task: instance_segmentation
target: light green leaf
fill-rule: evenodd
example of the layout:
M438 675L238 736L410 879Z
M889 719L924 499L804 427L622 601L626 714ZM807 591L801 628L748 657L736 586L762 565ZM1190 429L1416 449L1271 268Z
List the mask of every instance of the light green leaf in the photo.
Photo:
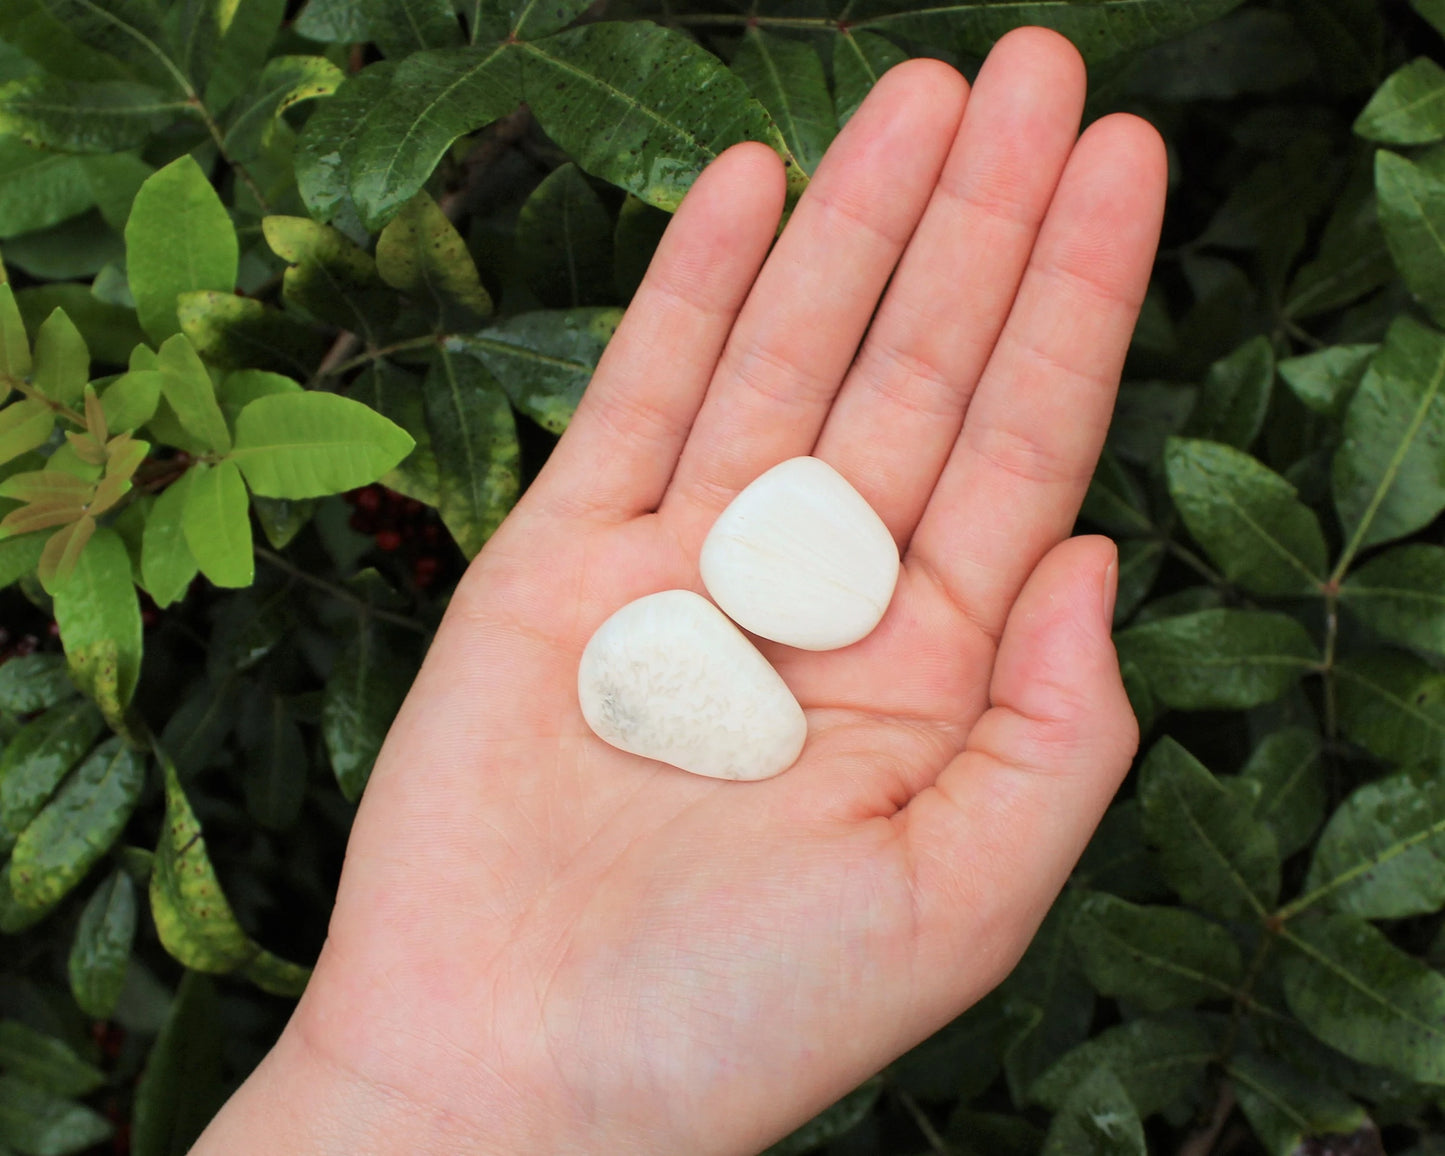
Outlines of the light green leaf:
M290 264L283 278L285 300L318 318L364 335L372 334L393 319L397 308L396 294L382 281L373 258L339 231L307 218L275 216L264 218L262 226L268 244L275 253Z
M76 691L68 676L63 658L52 654L32 654L10 658L0 668L0 709L20 716L51 708L76 696Z
M1342 442L1334 458L1332 480L1335 503L1348 538L1344 555L1351 559L1358 550L1409 534L1429 524L1445 507L1445 457L1437 448L1445 442L1445 399L1440 392L1445 379L1445 335L1405 316L1393 323L1381 349L1372 362L1346 412Z
M254 160L261 152L263 136L277 117L296 104L331 95L345 79L345 74L323 56L276 56L267 62L253 86L231 116L224 140L227 153L233 160L243 164Z
M96 203L84 175L84 162L78 157L33 148L14 137L0 137L0 240L48 228L82 213Z
M424 404L432 452L437 464L439 487L438 512L464 554L471 558L479 551L510 510L520 490L519 451L515 424L507 398L481 363L441 349L424 383Z
M1346 659L1336 665L1339 724L1345 735L1379 757L1403 765L1420 762L1433 766L1445 765L1445 676L1415 657L1399 652L1376 652Z
M529 312L457 340L458 346L479 360L501 385L516 408L549 431L560 435L566 428L606 346L621 319L622 310L614 308Z
M159 495L146 518L142 540L141 575L146 589L159 608L166 608L184 595L200 568L186 541L183 526L183 517L195 471L192 467Z
M1276 902L1280 886L1280 854L1272 830L1252 812L1253 793L1237 780L1221 781L1172 738L1166 736L1153 747L1140 770L1139 791L1145 834L1158 848L1166 877L1184 899L1206 913L1227 919L1263 917Z
M1382 933L1356 916L1338 914L1288 924L1281 935L1290 950L1284 965L1284 992L1291 1011L1321 1040L1353 1058L1429 1083L1445 1084L1445 977L1395 947Z
M770 145L782 156L787 167L789 196L794 199L806 185L808 178L764 108L748 97L746 86L713 56L681 33L642 22L591 24L515 48L522 56L523 95L542 127L586 172L620 186L655 207L673 211L701 170L728 146L750 138Z
M329 339L326 334L254 299L239 297L230 292L200 291L181 294L176 308L181 328L203 358L211 364L228 369L250 368L271 371L308 379L326 351Z
M0 410L0 464L10 461L43 445L48 441L55 424L55 414L42 400L28 399L13 402Z
M29 376L32 366L31 348L12 287L8 283L0 285L0 373L18 379L24 379ZM6 398L14 387L7 383L0 382L4 387L0 392L0 399ZM0 432L10 428L0 421Z
M35 340L33 359L33 384L47 397L61 404L74 407L81 399L89 377L90 357L85 341L63 310L57 308L40 327Z
M1079 1084L1067 1094L1052 1122L1042 1150L1042 1156L1148 1156L1142 1123L1125 1087L1109 1068L1103 1067L1085 1075Z
M1192 536L1228 578L1251 592L1268 595L1304 594L1319 590L1324 580L1326 546L1317 515L1300 501L1293 486L1248 454L1216 442L1171 438L1166 444L1164 459L1170 494Z
M415 443L409 434L361 403L333 394L307 392L260 397L246 406L237 418L235 447L231 455L252 490L261 496L295 498L317 497L352 489L376 480L408 455Z
M1254 338L1211 366L1201 387L1195 407L1185 427L1185 434L1225 443L1238 449L1247 449L1259 434L1270 400L1275 370L1273 347L1265 336Z
M1392 257L1407 287L1437 321L1445 320L1445 181L1393 152L1381 149L1376 156L1376 177L1379 220Z
M119 869L97 887L82 912L68 959L70 989L77 1005L86 1014L98 1019L109 1019L113 1015L124 985L136 928L137 908L134 884L126 871Z
M1445 906L1445 874L1439 867L1445 848L1445 779L1436 771L1412 770L1363 785L1347 798L1331 817L1315 849L1302 899L1291 906L1294 911L1321 901L1331 908L1369 919L1393 919L1432 913Z
M1377 556L1351 573L1341 585L1341 603L1384 639L1401 646L1417 648L1445 656L1445 547L1416 543L1397 547Z
M1428 57L1420 57L1395 71L1377 91L1355 121L1354 131L1366 139L1382 143L1403 145L1426 144L1445 138L1445 70Z
M1318 668L1319 652L1303 627L1289 616L1275 612L1223 609L1196 612L1132 627L1115 638L1121 659L1135 663L1148 680L1154 695L1167 705L1180 709L1243 709L1277 699L1298 679Z
M187 1152L225 1098L221 1079L224 1013L212 981L194 971L186 972L136 1087L133 1115L132 1156L174 1156Z
M434 313L440 329L450 330L471 327L490 313L492 305L464 240L428 194L422 192L408 202L382 232L377 242L376 267L382 279Z
M1259 790L1253 813L1273 830L1282 857L1287 857L1309 844L1323 819L1327 800L1327 790L1320 758L1322 742L1317 732L1301 727L1288 727L1271 734L1259 743L1241 769L1240 777L1258 784Z
M186 544L200 571L217 586L235 588L250 586L254 580L254 557L247 491L235 461L225 460L212 467L199 462L188 471L189 484L181 514L181 524Z
M7 586L35 571L45 544L45 535L30 535L24 537L0 541L0 587Z
M151 135L189 109L185 103L148 86L127 81L73 81L41 75L0 85L0 133L11 134L30 146L68 153L107 154L140 147Z
M67 1156L87 1150L112 1136L113 1128L105 1119L89 1108L70 1100L58 1097L14 1076L0 1076L0 1143L8 1144L24 1156Z
M103 721L89 702L78 700L54 707L22 728L6 745L0 757L0 849L8 850L46 803L67 773L84 756L103 729Z
M357 165L358 153L368 129L376 123L378 149L390 154L408 131L404 116L394 118L388 98L396 64L381 61L348 78L339 89L312 112L295 153L295 177L300 196L313 217L327 222L356 215L350 192L353 180L377 161L373 156ZM403 194L387 202L398 207L423 183L450 142L440 145L430 162L422 161L417 168L424 170L408 193L402 181ZM430 127L418 123L417 134ZM504 114L496 111L487 120Z
M731 64L732 71L742 79L753 96L767 109L792 155L810 176L837 132L837 121L821 60L812 44L770 33L756 26L749 26Z
M521 208L516 233L517 257L531 290L543 304L558 307L597 305L613 299L613 224L602 202L575 165L568 162L556 169L538 185Z
M1191 1102L1202 1086L1207 1065L1214 1059L1215 1047L1197 1018L1185 1016L1154 1019L1140 1019L1107 1029L1074 1049L1034 1083L1029 1093L1031 1099L1055 1111L1061 1109L1073 1091L1098 1069L1110 1070L1117 1076L1141 1118Z
M1286 359L1277 364L1280 376L1304 405L1317 412L1337 417L1342 415L1378 346L1371 344L1331 346L1316 352Z
M156 370L142 370L122 375L106 386L101 394L101 401L108 428L113 433L134 431L153 417L160 402L165 375Z
M115 726L134 692L139 675L142 650L142 623L128 555L123 541L113 529L102 527L95 532L68 581L53 594L54 611L74 682L96 700Z
M343 796L352 803L359 799L390 726L410 686L414 669L410 661L398 661L397 651L374 626L364 626L337 658L326 684L322 708L321 728L330 762Z
M908 58L908 54L884 38L873 33L842 28L833 43L832 65L834 78L836 121L840 128L850 120L868 93L885 72Z
M1231 999L1244 974L1239 951L1230 935L1220 926L1191 911L1179 908L1136 905L1097 891L1084 896L1069 928L1087 976L1101 995L1125 998L1152 1012L1196 1004L1207 999Z
M1259 1053L1245 1052L1231 1057L1225 1066L1242 1110L1271 1156L1295 1156L1308 1151L1307 1141L1332 1134L1350 1136L1369 1123L1365 1111L1334 1088L1314 1081L1278 1060Z
M238 262L238 242L229 215L212 185L194 159L186 155L152 174L138 192L125 230L127 273L141 325L154 341L162 342L182 329L177 316L178 297L183 293L199 291L231 292L235 284Z
M102 744L74 770L57 793L22 832L14 848L9 869L10 888L16 900L26 907L53 906L75 887L98 859L107 853L130 817L144 784L145 772L143 759L116 737Z

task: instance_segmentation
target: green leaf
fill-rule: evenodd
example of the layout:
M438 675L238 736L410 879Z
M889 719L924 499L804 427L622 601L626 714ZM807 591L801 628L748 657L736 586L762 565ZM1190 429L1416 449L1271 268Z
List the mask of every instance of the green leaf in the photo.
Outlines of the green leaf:
M456 340L462 349L479 360L500 384L516 408L549 431L560 435L566 428L606 346L621 319L622 310L614 308L530 312Z
M1412 8L1438 31L1445 36L1445 0L1410 0Z
M51 708L74 697L76 692L70 681L62 657L50 654L34 654L11 658L0 666L0 710L23 715Z
M330 339L323 333L253 299L239 297L230 292L200 291L181 294L176 308L181 327L202 357L213 365L228 369L253 368L308 379L326 351Z
M1142 1123L1125 1087L1108 1067L1089 1072L1067 1095L1052 1122L1042 1150L1042 1156L1148 1156Z
M87 1015L99 1019L111 1019L123 989L136 929L137 907L134 884L126 871L118 869L97 887L82 912L68 958L68 970L70 989L78 1007Z
M253 86L232 115L224 139L227 154L232 160L243 164L255 160L261 152L264 135L279 116L294 105L330 95L339 87L346 75L326 58L318 56L300 55L274 57L267 62Z
M670 220L670 215L643 202L629 193L619 211L613 239L614 265L613 273L616 290L621 300L630 300L641 283Z
M339 231L307 218L271 216L262 221L263 232L271 249L291 266L285 271L283 293L288 304L300 307L312 316L364 335L372 335L393 318L397 307L396 294L382 281L373 258Z
M117 719L130 700L138 680L142 649L142 625L126 547L114 530L103 527L95 532L67 583L53 593L54 611L74 681L83 691L96 699L109 719Z
M1269 403L1275 371L1273 350L1267 338L1260 336L1251 340L1211 366L1201 387L1196 405L1185 428L1187 434L1221 442L1242 450L1248 448L1259 434Z
M1185 900L1206 913L1226 919L1264 916L1276 902L1280 886L1280 854L1272 830L1251 811L1253 791L1241 791L1239 780L1221 781L1177 742L1167 736L1154 745L1140 770L1139 791L1145 834L1158 849L1166 878Z
M1000 1071L999 1055L1016 1025L1005 1012L1002 1000L995 995L986 997L890 1065L886 1077L892 1085L926 1101L971 1100L993 1083Z
M746 86L713 56L681 33L644 22L604 23L588 25L516 47L522 58L523 96L545 131L587 172L619 186L658 208L673 210L702 169L726 148L743 140L760 140L778 150L787 168L790 199L800 194L808 179L766 111L748 97Z
M140 147L154 133L188 109L187 105L148 86L127 81L74 81L45 76L36 76L0 85L0 133L11 134L30 146L65 153L108 154Z
M770 33L754 25L748 27L742 42L732 60L731 67L773 119L790 152L806 173L811 176L837 131L837 120L821 60L811 44Z
M1250 455L1216 442L1171 438L1166 444L1164 459L1169 491L1189 531L1229 580L1254 593L1269 595L1305 594L1319 590L1327 562L1323 533L1315 513L1298 500L1294 487Z
M7 284L0 284L0 372L17 379L28 378L32 367L31 348L12 288ZM0 393L0 399L7 397L13 387L7 383L2 383L5 387ZM0 432L10 428L0 422Z
M373 40L372 17L368 0L309 0L293 23L292 28L303 37L323 43L348 44Z
M227 374L222 381L218 390L218 400L228 421L232 424L246 405L260 397L283 393L298 393L303 388L295 381L282 375L263 371L249 370L239 370Z
M55 424L55 414L44 402L37 399L16 401L0 409L0 464L10 461L43 445L48 441Z
M1340 198L1322 237L1315 258L1303 265L1288 286L1283 311L1287 318L1298 320L1318 315L1351 303L1394 279L1395 273L1378 219L1372 179L1372 174L1363 174L1357 188L1351 188Z
M1439 766L1445 758L1445 676L1414 657L1399 652L1376 652L1340 661L1337 666L1339 724L1345 735L1379 757L1399 764L1422 763Z
M1429 524L1445 507L1445 458L1437 448L1445 442L1445 399L1440 392L1445 379L1445 335L1405 316L1393 323L1381 349L1372 362L1346 412L1342 442L1334 458L1332 480L1335 503L1347 535L1346 558L1353 557L1358 550L1407 535Z
M204 96L205 105L215 113L223 112L261 70L287 14L287 0L227 0L220 10L222 34Z
M200 571L217 586L234 588L250 586L254 580L254 558L247 491L235 461L225 460L212 467L199 462L188 471L189 484L181 514L181 524L186 544Z
M516 234L517 256L529 286L543 304L560 307L594 305L610 300L613 295L612 221L598 196L574 164L568 163L556 169L534 189L520 211Z
M1170 893L1161 873L1156 854L1146 844L1138 799L1127 799L1113 804L1105 814L1079 861L1070 880L1076 887L1108 892L1119 897L1139 902L1162 898Z
M797 1156L814 1151L830 1141L843 1136L859 1125L869 1115L881 1094L884 1085L880 1078L874 1076L787 1136L762 1152L759 1156Z
M1445 70L1428 57L1420 57L1395 71L1377 91L1355 121L1354 131L1365 139L1388 144L1410 145L1431 143L1445 138Z
M0 36L54 75L81 79L116 78L126 75L126 69L116 57L103 50L92 49L77 34L79 29L70 25L61 14L50 11L50 0L9 0L0 11Z
M150 176L137 194L125 231L127 272L141 325L154 341L161 342L180 331L177 309L179 294L197 291L231 292L235 284L238 262L238 241L226 209L198 164L187 154Z
M1240 771L1240 777L1258 784L1259 790L1253 810L1255 817L1265 822L1274 832L1281 856L1285 858L1308 845L1323 820L1327 799L1327 791L1320 759L1321 739L1317 732L1301 727L1288 727L1268 735L1254 750Z
M70 283L52 283L24 289L15 296L27 329L34 335L43 320L56 308L62 308L79 330L95 359L110 365L125 365L132 349L145 339L137 321L134 309L107 303L94 296L89 285Z
M130 817L145 781L143 758L115 737L102 744L69 776L63 786L20 835L12 853L9 874L11 892L20 904L31 907L52 906L73 889L98 859L108 851Z
M1278 363L1279 374L1295 395L1305 406L1317 412L1337 417L1342 415L1378 346L1373 344L1331 346L1316 352L1286 359Z
M451 0L361 0L360 8L365 14L368 39L374 39L387 57L403 57L423 49L444 48L462 43L462 36Z
M326 684L322 708L321 728L331 765L344 798L355 803L361 796L383 742L409 688L414 670L409 662L398 662L397 652L374 627L363 627L337 658Z
M841 128L849 120L884 73L908 58L908 54L884 38L873 33L842 28L834 40L832 64L834 78L836 123Z
M1290 616L1272 612L1218 608L1134 626L1115 637L1121 658L1134 663L1146 677L1156 698L1176 709L1243 709L1275 700L1303 675L1318 669L1319 653L1304 628Z
M1353 1058L1433 1084L1445 1083L1445 977L1395 947L1379 930L1355 916L1336 914L1287 925L1281 936L1290 949L1283 966L1284 993L1291 1011L1321 1040Z
M238 723L237 733L244 755L243 787L249 814L261 826L273 831L283 831L291 827L299 817L306 793L309 767L306 745L299 726L284 697L268 689L256 688L245 700Z
M63 310L57 308L38 330L34 347L33 384L47 397L63 405L74 406L81 400L89 376L90 358L85 341Z
M1142 1118L1190 1102L1202 1085L1206 1066L1214 1059L1215 1047L1197 1018L1184 1016L1155 1019L1140 1019L1108 1029L1072 1050L1032 1085L1029 1098L1053 1110L1060 1111L1074 1089L1100 1068L1114 1072Z
M67 773L84 756L103 729L103 721L89 702L79 700L54 707L22 728L6 745L0 757L0 848L9 849L46 803Z
M311 114L295 154L295 174L298 192L313 217L328 222L356 214L350 192L353 180L379 161L370 155L357 164L363 140L373 124L377 131L377 151L391 155L399 140L409 141L408 130L419 133L430 128L425 123L412 127L403 115L394 117L388 98L396 66L391 62L379 62L350 77ZM411 191L421 186L451 141L441 144L429 163L420 162L421 173ZM410 197L405 192L391 202L398 206ZM494 119L504 113L496 112L486 118Z
M159 495L146 518L142 541L141 574L146 589L159 608L166 608L184 595L198 571L199 566L186 541L183 525L183 517L195 471L192 467Z
M159 350L157 363L161 376L161 391L184 430L209 452L223 455L231 449L230 433L217 400L214 383L189 338L184 333L176 333L164 341Z
M1151 1012L1192 1005L1208 999L1231 999L1244 974L1238 948L1226 930L1193 912L1178 908L1136 905L1098 891L1084 897L1069 928L1086 974L1101 995L1126 998Z
M45 542L44 535L32 535L19 538L0 541L0 587L6 586L34 572L39 561Z
M172 1156L187 1152L225 1098L221 1079L224 1013L212 981L192 971L185 974L160 1033L152 1047L136 1088L133 1116L132 1153L136 1156Z
M1445 181L1391 151L1379 150L1376 160L1379 220L1392 257L1407 287L1437 321L1445 320Z
M1250 93L1268 92L1287 88L1311 78L1317 67L1315 58L1293 21L1283 12L1246 8L1143 52L1127 68L1124 82L1126 91L1148 99L1178 101L1233 98Z
M1445 548L1421 543L1397 547L1378 556L1353 571L1340 587L1341 603L1386 641L1445 655Z
M89 1108L70 1100L55 1096L20 1078L0 1075L0 1144L7 1144L24 1156L67 1156L87 1150L112 1136L113 1128L107 1121Z
M413 439L396 425L359 402L333 394L306 392L279 394L259 398L245 407L237 418L235 446L230 458L238 465L252 491L263 496L291 498L319 497L372 483L407 456L415 444Z
M114 230L123 230L133 205L135 195L155 169L134 153L109 153L82 157L79 163L91 196L105 223ZM123 363L124 357L115 360Z
M1126 622L1153 588L1167 555L1166 542L1156 539L1145 540L1134 539L1120 542L1116 596L1113 618L1115 627Z
M149 0L41 0L33 6L43 9L55 21L64 25L75 38L85 45L117 58L136 71L169 77L166 67L165 53L161 46L163 38L163 23L161 9Z
M382 232L377 242L376 267L383 280L433 311L441 330L469 328L491 312L492 305L464 240L429 195L423 192L409 201Z
M1315 1082L1288 1065L1260 1053L1245 1052L1231 1057L1226 1066L1241 1108L1271 1156L1291 1156L1308 1151L1313 1138L1334 1134L1350 1135L1368 1124L1367 1114L1347 1097L1328 1085Z
M1317 845L1304 887L1306 895L1291 907L1297 910L1322 900L1328 907L1368 919L1392 919L1432 913L1445 906L1445 873L1439 869L1445 846L1445 780L1435 771L1412 770L1364 785L1351 794L1331 817Z
M70 219L92 207L95 201L84 174L84 162L78 157L32 148L15 137L0 137L0 240L44 229Z
M15 1020L0 1020L0 1067L9 1073L58 1096L84 1096L105 1083L104 1073L77 1055L72 1048L61 1040L33 1029Z
M515 424L507 398L483 365L473 358L458 356L444 348L440 350L424 385L424 404L432 451L437 464L439 488L437 510L464 554L474 557L509 512L520 490L519 450Z
M108 429L115 433L133 431L148 422L155 414L160 402L165 375L155 370L142 370L122 375L105 387L100 397Z

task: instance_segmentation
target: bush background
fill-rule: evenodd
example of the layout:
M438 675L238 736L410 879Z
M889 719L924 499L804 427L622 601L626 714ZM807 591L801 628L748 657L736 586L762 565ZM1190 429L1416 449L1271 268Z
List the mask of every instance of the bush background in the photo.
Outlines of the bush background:
M971 73L996 36L1023 22L1059 27L1090 60L1090 117L1125 108L1153 120L1171 146L1171 194L1161 254L1081 528L1112 534L1122 549L1116 637L1145 740L1139 763L1023 963L995 993L772 1152L1313 1154L1445 1153L1445 871L1445 398L1445 84L1442 0L1101 0L1068 4L822 0L759 4L472 0L6 0L0 19L0 339L0 626L0 1154L180 1153L276 1037L322 941L355 799L457 576L547 456L688 182L716 151L750 136L785 154L793 194L881 71L910 55L938 56ZM312 457L286 442L287 423L317 420L338 442Z

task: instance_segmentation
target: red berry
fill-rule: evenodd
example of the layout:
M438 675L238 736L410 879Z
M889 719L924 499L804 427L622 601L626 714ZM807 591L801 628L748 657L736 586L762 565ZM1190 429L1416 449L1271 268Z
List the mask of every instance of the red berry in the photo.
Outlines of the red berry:
M47 624L47 633L50 638L58 638L60 635L60 629L57 621L53 620Z
M404 512L409 517L415 518L422 514L425 508L424 504L418 500L412 499L406 499L404 506Z
M390 552L397 550L402 545L402 536L395 530L387 529L376 533L375 540L377 547L383 551Z
M39 639L33 635L26 635L14 646L14 651L17 656L27 656L35 652L39 644Z
M142 621L145 628L151 628L157 625L160 619L160 614L158 610L152 607L144 607L141 612Z
M418 587L425 588L431 585L436 579L440 563L436 556L424 555L416 559L413 568L413 574L415 582Z
M382 502L381 492L377 486L369 486L357 492L355 503L358 509L371 513L375 512L380 509Z

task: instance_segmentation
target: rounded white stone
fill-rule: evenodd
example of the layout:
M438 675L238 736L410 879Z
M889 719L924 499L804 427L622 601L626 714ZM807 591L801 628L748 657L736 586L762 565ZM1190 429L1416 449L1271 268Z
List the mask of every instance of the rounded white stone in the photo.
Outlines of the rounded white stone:
M600 738L616 747L702 776L739 780L762 780L784 771L797 759L806 738L806 717L785 683L747 638L711 602L688 590L669 590L634 600L607 619L589 640L579 665L578 694L585 721Z
M797 457L777 465L752 482L723 510L704 541L700 560L701 576L709 594L729 617L754 634L804 650L829 650L855 643L873 630L886 612L897 581L900 562L896 544L884 523L861 495L833 468L815 457Z

